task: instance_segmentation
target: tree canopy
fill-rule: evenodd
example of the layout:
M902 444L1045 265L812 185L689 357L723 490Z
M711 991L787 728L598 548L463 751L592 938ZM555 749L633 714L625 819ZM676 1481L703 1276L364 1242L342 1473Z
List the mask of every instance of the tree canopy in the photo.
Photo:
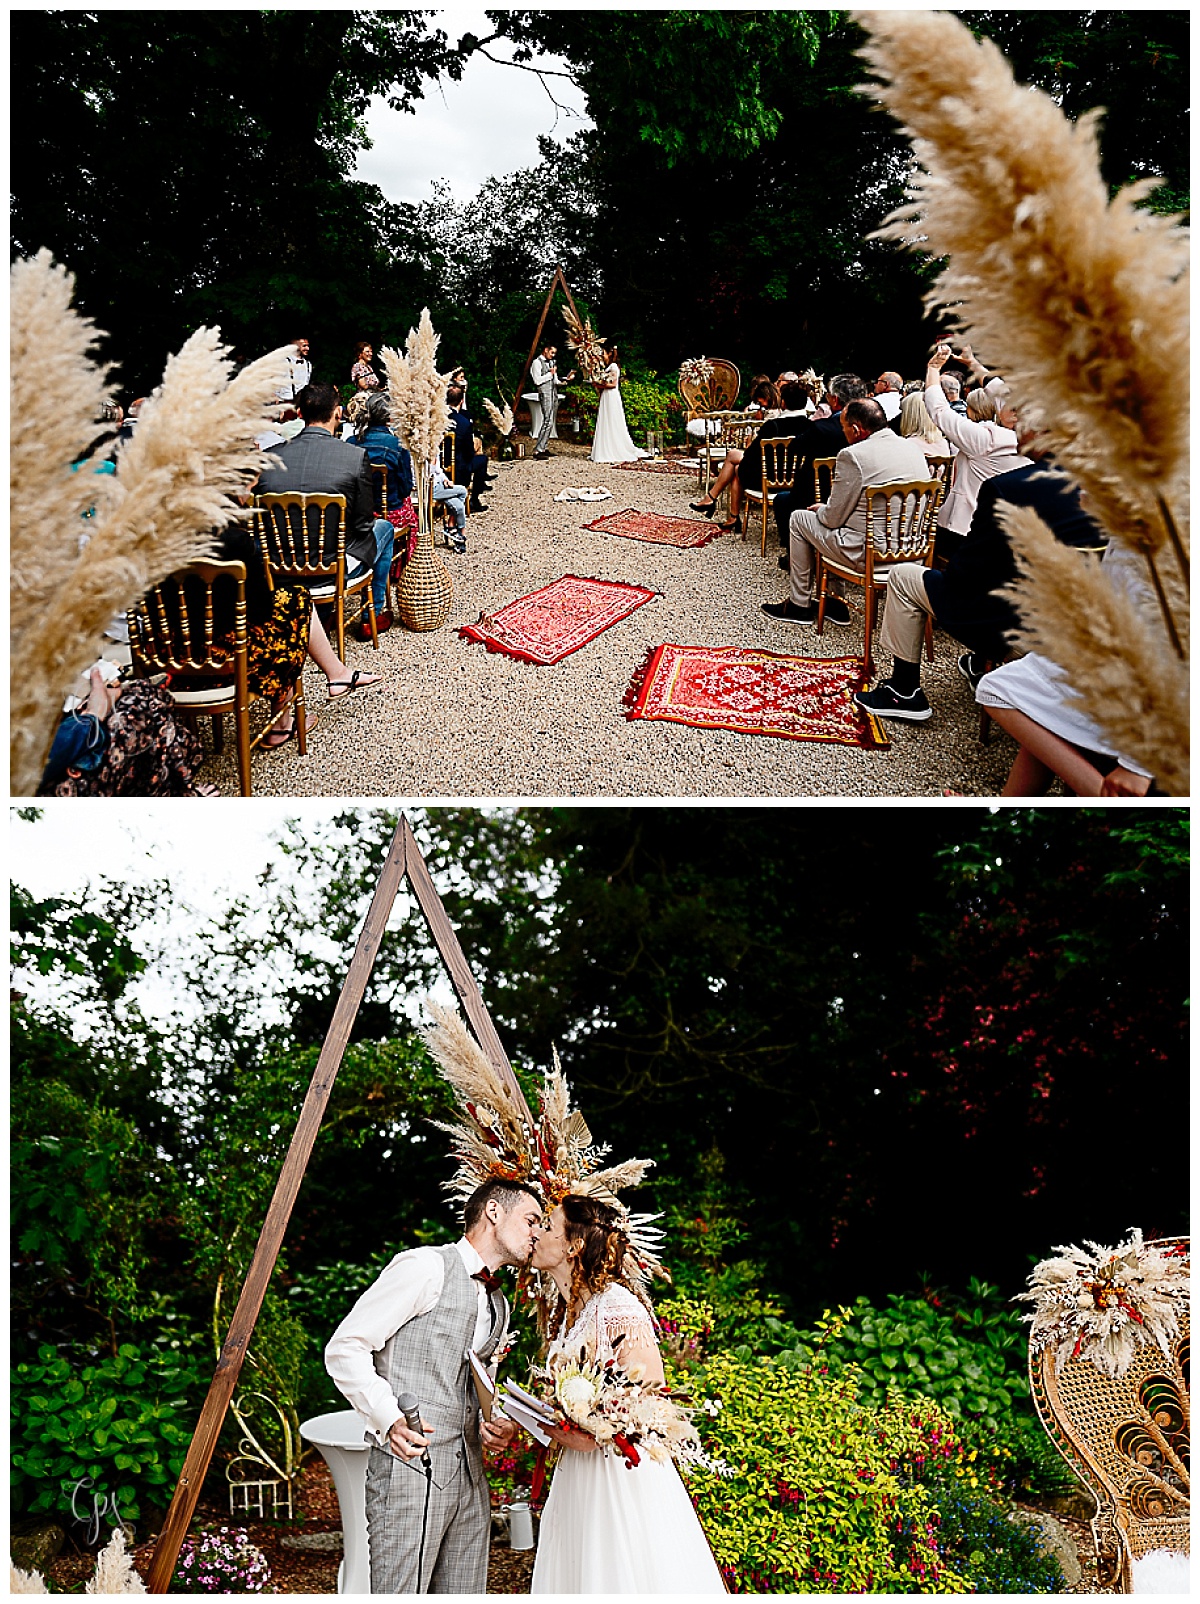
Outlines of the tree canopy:
M124 387L135 393L157 380L163 359L199 322L217 323L247 356L306 331L314 341L319 376L344 378L341 359L357 337L397 341L427 303L455 361L513 384L541 302L535 286L557 259L632 364L667 370L702 347L731 356L750 371L812 361L822 371L880 363L915 368L928 337L922 314L923 267L871 233L900 198L909 150L892 122L861 95L860 31L844 12L492 12L493 35L451 40L429 12L15 12L12 24L13 108L23 147L12 172L12 248L26 255L45 245L78 276L80 307L110 332ZM383 96L401 116L439 75L458 79L472 52L505 43L518 84L546 51L559 54L584 93L594 128L559 145L545 140L541 168L491 181L473 204L457 207L444 192L427 206L391 205L376 187L351 178L371 97ZM1162 175L1164 205L1186 206L1187 12L974 12L963 19L1005 49L1019 78L1047 88L1072 116L1105 105L1101 142L1109 182Z

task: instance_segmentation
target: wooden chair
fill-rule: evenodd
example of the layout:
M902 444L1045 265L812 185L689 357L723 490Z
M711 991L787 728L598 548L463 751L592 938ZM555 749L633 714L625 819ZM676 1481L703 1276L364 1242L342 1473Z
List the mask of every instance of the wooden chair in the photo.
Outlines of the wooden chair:
M452 483L458 483L457 474L457 438L455 430L447 430L443 437L440 449L440 457L442 468ZM448 507L443 506L441 514L444 535L448 536L452 527L457 527ZM464 507L465 517L471 518L469 485Z
M760 555L765 557L768 523L768 509L772 497L780 491L790 488L788 449L794 442L795 436L770 436L759 439L762 456L762 487L759 491L743 488L743 497L751 507L756 505L761 507L761 540ZM748 506L746 532L749 527L749 510Z
M1189 1416L1190 1314L1180 1311L1180 1334L1172 1343L1169 1359L1155 1344L1140 1345L1132 1365L1123 1378L1108 1377L1085 1358L1071 1358L1058 1370L1052 1346L1030 1355L1029 1376L1036 1409L1051 1440L1095 1500L1098 1512L1091 1522L1102 1590L1134 1591L1133 1563L1155 1550L1190 1553ZM1187 1237L1154 1244L1190 1249Z
M901 562L917 561L928 567L931 563L936 530L936 513L943 487L935 479L863 487L866 509L865 569L861 571L817 553L816 583L818 595L817 634L823 633L829 576L835 575L864 589L864 675L871 676L873 669L871 646L875 615L875 592L885 590L890 569Z
M386 517L388 502L388 481L387 468L385 464L372 464L371 469L373 484L373 503L376 513L380 517Z
M256 495L257 534L269 584L273 590L276 578L293 578L307 585L315 605L335 608L337 653L345 661L346 598L362 597L356 619L366 610L373 646L378 650L378 637L372 591L373 565L368 565L348 575L345 542L346 498L340 494L285 492ZM325 556L331 534L335 535L335 551L332 559Z
M211 716L215 751L223 751L223 720L226 713L233 712L241 795L251 796L251 743L249 731L248 647L245 591L246 569L242 561L198 562L174 573L151 589L127 615L132 666L135 677L146 678L159 673L185 674L214 684L184 689L167 688L175 704L193 723L198 715ZM214 589L217 584L236 586L233 652L214 643ZM298 677L292 694L300 754L307 751L303 677Z
M719 426L719 435L711 435L706 431L704 443L704 466L700 485L701 493L708 494L714 476L713 468L716 463L718 472L730 448L744 450L752 442L761 426L761 418L758 414L749 415L725 411L719 414L705 415L705 422L716 422Z

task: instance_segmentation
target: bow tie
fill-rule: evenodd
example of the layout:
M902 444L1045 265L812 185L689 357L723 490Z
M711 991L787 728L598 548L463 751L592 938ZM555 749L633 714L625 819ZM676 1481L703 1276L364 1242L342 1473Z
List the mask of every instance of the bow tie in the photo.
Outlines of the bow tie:
M501 1280L485 1266L480 1271L473 1273L472 1278L482 1283L486 1292L490 1294L501 1289Z

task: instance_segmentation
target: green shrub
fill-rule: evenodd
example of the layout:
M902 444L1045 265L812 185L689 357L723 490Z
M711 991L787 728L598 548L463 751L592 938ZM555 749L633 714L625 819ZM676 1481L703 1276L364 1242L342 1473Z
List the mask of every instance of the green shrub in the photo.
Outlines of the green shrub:
M893 1387L906 1395L933 1398L955 1419L1001 1421L1017 1406L1029 1406L1029 1389L1024 1374L1012 1364L1011 1331L976 1330L922 1299L891 1294L884 1310L877 1309L863 1296L845 1314L839 1336L825 1347L832 1374L854 1365L860 1373L860 1395L864 1402L880 1404ZM818 1340L818 1332L804 1332L798 1355L807 1361L809 1346Z
M622 374L621 392L628 429L636 444L644 444L644 433L649 430L671 432L672 439L681 434L679 399L674 387L658 381L655 373L651 371L643 378ZM588 430L594 434L600 394L588 383L577 384L568 387L565 393L575 405Z
M920 1478L930 1464L958 1451L951 1421L936 1405L902 1400L894 1391L879 1408L860 1403L852 1366L835 1378L821 1363L803 1368L770 1359L747 1360L720 1352L689 1376L705 1451L728 1467L728 1474L698 1468L687 1471L688 1485L709 1541L732 1591L773 1593L816 1592L961 1592L963 1580L946 1564L938 1543L936 1507Z
M173 1353L153 1348L144 1354L128 1343L114 1356L91 1363L74 1362L49 1344L40 1346L36 1364L18 1364L11 1377L12 1477L15 1509L34 1514L71 1515L73 1490L81 1486L81 1506L91 1510L93 1498L119 1519L138 1520L145 1504L165 1506L182 1467L195 1420L195 1403L209 1376Z

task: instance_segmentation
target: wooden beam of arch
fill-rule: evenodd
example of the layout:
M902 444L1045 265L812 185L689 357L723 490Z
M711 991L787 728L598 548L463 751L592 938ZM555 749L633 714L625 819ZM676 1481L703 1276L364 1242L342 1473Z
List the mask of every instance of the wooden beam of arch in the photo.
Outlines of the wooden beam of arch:
M148 1580L149 1593L167 1593L180 1550L191 1521L248 1348L290 1217L401 882L407 877L470 1025L484 1051L528 1116L527 1104L405 815L401 816L387 854L292 1137L260 1235L153 1555Z
M538 352L543 331L551 306L555 290L560 286L573 313L582 324L576 305L562 269L561 265L556 265L532 344L513 397L513 407L514 419L525 381L528 375L534 359Z

